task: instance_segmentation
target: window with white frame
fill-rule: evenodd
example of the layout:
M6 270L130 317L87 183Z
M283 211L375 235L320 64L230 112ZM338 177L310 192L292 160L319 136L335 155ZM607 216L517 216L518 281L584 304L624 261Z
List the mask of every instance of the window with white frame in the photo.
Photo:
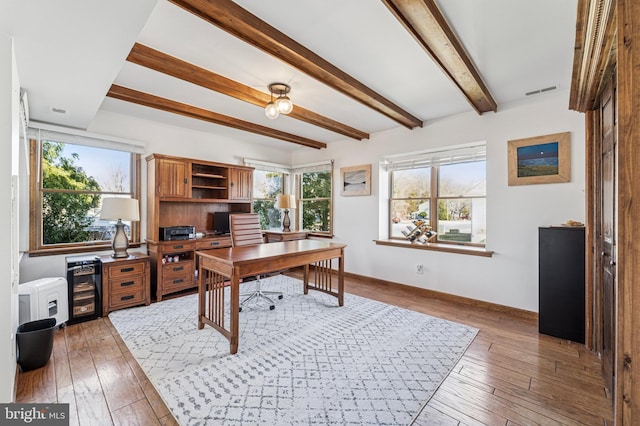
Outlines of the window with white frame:
M265 230L279 228L282 222L281 211L274 206L276 200L276 196L283 193L284 181L284 174L281 172L261 170L255 169L253 175L253 212L259 214L260 220L261 228Z
M275 207L277 194L294 194L296 202L291 215L292 221L291 229L305 230L317 235L332 235L333 217L332 180L333 172L333 164L332 160L292 167L256 160L245 159L243 164L254 167L254 195L253 212L260 214L262 229L276 229L282 227L282 211ZM295 188L290 188L295 184Z
M278 195L286 193L289 185L289 178L291 171L289 166L257 160L245 158L243 164L254 168L253 177L253 212L259 214L261 227L265 230L282 228L282 212L274 206Z
M296 177L298 199L298 208L297 217L301 225L298 229L303 229L318 234L333 235L333 200L332 196L333 166L333 161L326 161L320 163L296 167L294 173Z
M74 134L29 129L30 149L30 241L30 250L35 253L40 252L70 253L79 251L107 249L115 231L113 223L99 219L103 197L120 197L139 198L140 178L140 155L129 148L142 152L142 147L133 147L117 142L98 141ZM138 222L125 222L125 229L132 243L140 243L140 232Z
M389 219L389 238L394 239L405 239L403 232L409 231L418 220L426 221L435 233L437 242L484 246L486 239L486 145L482 143L435 151L414 153L400 156L387 157L385 161L390 180Z

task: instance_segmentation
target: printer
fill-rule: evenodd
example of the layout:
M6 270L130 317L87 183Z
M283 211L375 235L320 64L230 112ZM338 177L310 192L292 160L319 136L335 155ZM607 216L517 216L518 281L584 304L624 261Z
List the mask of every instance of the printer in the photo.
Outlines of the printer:
M161 241L180 240L195 239L195 226L172 226L170 227L160 227L159 238Z

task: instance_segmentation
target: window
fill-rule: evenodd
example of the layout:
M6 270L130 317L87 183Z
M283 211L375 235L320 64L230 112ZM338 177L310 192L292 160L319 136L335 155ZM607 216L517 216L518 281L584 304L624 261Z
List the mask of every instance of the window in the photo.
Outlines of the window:
M307 230L315 233L328 234L332 235L332 189L333 161L314 165L306 166L295 169L298 185L299 201L298 205L299 211L297 215L302 224L301 229Z
M69 138L53 132L44 134L37 132L38 138L30 138L30 201L31 205L30 214L31 231L30 236L30 251L35 253L40 252L70 253L90 250L94 251L108 248L115 229L112 222L101 220L99 216L103 197L125 197L140 198L136 190L140 187L139 174L140 155L130 152L80 144L81 138L75 137ZM140 243L140 232L138 222L131 223L125 222L125 229L132 243ZM66 139L73 139L74 143L66 142Z
M244 159L244 164L254 168L254 198L253 211L260 214L262 229L282 228L282 211L274 207L277 194L295 194L296 202L296 207L290 216L292 221L291 229L306 230L318 235L332 234L332 189L333 161L327 161L294 167L257 160ZM295 181L295 192L292 188Z
M389 233L390 239L405 239L405 233L414 226L414 221L425 220L436 233L436 242L475 245L484 245L486 240L486 176L485 145L481 144L442 151L419 153L406 156L387 159L390 174Z
M261 170L255 169L253 175L253 212L259 214L261 227L263 229L273 229L281 227L282 219L282 212L274 207L276 196L283 193L284 183L284 175L282 172Z

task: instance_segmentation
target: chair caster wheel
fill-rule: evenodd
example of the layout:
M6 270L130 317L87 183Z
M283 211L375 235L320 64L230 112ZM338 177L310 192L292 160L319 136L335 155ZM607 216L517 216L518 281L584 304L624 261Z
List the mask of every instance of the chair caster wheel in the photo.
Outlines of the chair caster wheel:
M275 308L274 304L273 306L272 304L269 308L270 310L274 310Z
M279 300L283 299L283 295L279 295L278 298Z

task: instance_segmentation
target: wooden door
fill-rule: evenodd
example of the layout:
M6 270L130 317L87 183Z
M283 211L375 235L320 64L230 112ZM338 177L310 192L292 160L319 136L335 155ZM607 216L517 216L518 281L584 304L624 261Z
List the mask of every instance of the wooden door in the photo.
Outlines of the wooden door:
M186 162L178 160L166 159L159 159L156 179L157 185L158 196L169 198L183 198L188 197L188 166Z
M616 155L617 129L615 105L615 80L611 79L601 97L601 127L600 172L600 183L599 200L600 208L596 219L599 230L597 234L600 256L598 260L596 278L598 282L596 288L601 321L600 328L599 349L602 356L602 364L603 376L610 391L614 393L615 357L616 301L615 295L616 277L616 235L615 225L616 195L615 178L617 174L616 167Z
M236 200L245 200L249 201L252 199L253 179L252 181L253 174L253 170L248 170L232 168L229 171L229 199Z

